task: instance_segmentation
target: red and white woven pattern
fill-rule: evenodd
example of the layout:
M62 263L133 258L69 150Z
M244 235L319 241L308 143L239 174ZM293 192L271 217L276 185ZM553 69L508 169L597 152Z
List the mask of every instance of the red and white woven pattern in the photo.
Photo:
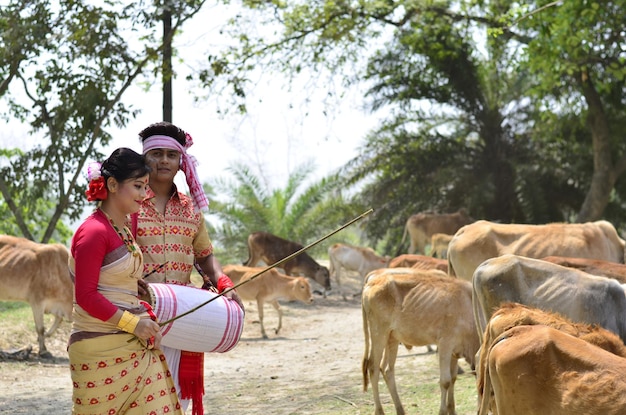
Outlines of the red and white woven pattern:
M236 302L222 296L201 307L197 310L162 327L162 344L169 347L184 350L198 352L227 352L236 346L243 330L244 313ZM217 295L213 292L194 287L170 284L151 283L148 287L153 308L159 322L165 322L204 303Z

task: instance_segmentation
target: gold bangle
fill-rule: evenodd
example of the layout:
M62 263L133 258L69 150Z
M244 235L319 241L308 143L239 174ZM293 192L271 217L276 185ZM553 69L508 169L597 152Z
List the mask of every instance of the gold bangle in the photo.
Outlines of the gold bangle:
M140 317L125 310L117 325L118 328L124 331L132 334L140 320Z

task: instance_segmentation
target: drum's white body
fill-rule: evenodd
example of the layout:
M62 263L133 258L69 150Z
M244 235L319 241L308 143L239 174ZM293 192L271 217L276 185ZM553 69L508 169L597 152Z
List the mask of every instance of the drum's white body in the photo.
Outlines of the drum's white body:
M221 296L187 315L165 325L161 328L162 338L162 345L177 349L196 352L225 352L231 350L239 341L243 328L244 312L235 301ZM157 317L157 322L165 322L217 296L214 292L194 287L171 284L150 283L148 287L150 302Z

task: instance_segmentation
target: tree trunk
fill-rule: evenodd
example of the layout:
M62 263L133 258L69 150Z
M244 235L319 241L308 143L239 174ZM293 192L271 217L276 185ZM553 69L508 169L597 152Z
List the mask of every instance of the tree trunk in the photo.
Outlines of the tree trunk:
M172 88L172 37L173 39L172 33L171 10L168 2L165 4L163 15L163 40L164 44L163 51L162 72L163 86L163 121L172 122L173 117Z
M587 72L583 72L579 78L582 89L588 108L587 122L591 131L594 165L594 169L590 186L578 215L577 222L584 222L597 220L601 218L610 198L617 176L613 164L608 121L599 95L591 81Z

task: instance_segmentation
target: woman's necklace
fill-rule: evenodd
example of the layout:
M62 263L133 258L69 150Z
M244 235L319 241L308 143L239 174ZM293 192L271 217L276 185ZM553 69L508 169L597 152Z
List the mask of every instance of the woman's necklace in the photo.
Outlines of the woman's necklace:
M114 229L123 241L127 249L133 256L138 257L139 253L137 250L135 243L134 245L134 240L130 232L126 226L123 227L124 235L122 233L108 214L101 209L100 209L104 214L107 218Z

